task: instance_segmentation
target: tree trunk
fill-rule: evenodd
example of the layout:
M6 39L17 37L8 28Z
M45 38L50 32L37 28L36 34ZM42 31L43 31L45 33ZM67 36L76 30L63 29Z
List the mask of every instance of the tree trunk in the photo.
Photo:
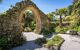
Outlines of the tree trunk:
M60 28L62 28L62 18L60 14Z

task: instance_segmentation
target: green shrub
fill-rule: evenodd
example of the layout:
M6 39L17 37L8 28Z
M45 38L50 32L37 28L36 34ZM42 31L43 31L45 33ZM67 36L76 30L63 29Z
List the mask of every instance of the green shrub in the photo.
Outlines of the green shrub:
M0 50L2 50L2 48L0 48Z
M55 32L55 31L54 27L50 27L49 30L51 32Z
M1 35L0 38L0 50L7 50L8 48L8 50L12 48L20 45L25 42L25 38L24 40L23 37L19 36L21 35L17 33L15 34L9 34Z
M52 33L51 31L44 28L43 28L41 32L41 34L45 35L44 36L48 35Z
M56 32L58 32L62 34L63 34L70 28L68 27L64 27L60 28L59 26L55 28Z
M74 30L78 32L80 31L80 26L73 26L68 29Z
M48 29L44 28L42 28L41 34L45 35L45 36L53 33L54 31L55 33L55 29L53 28L55 28L55 24L54 23L50 23L50 25Z
M50 24L50 28L48 29L52 32L55 32L55 29L54 28L58 25L56 23L52 22Z
M74 30L79 32L80 30L80 26L75 26L77 27L73 28Z
M41 46L47 42L46 38L39 38L35 40L35 43Z
M80 25L78 28L78 32L80 32Z
M0 48L2 49L6 47L7 47L8 43L8 38L4 37L0 37Z
M61 44L61 43L65 40L58 35L55 35L52 39L48 40L48 41L46 45L49 49L50 46L60 46Z

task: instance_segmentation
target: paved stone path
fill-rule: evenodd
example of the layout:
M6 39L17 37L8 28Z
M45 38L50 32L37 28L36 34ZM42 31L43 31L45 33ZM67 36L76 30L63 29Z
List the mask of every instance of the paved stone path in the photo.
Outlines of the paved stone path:
M75 36L77 35L73 36L64 34L59 34L61 37L65 39L65 41L62 45L60 49L63 50L80 50L80 36Z
M27 42L21 46L11 49L14 50L48 50L48 49L40 46L34 43L34 40L38 38L42 38L44 36L36 34L32 32L24 32L22 33L25 38L26 38Z

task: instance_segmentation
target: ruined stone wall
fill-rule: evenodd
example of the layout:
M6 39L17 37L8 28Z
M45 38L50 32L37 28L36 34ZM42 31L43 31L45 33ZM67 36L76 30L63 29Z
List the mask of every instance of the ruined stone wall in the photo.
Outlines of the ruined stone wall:
M5 15L1 15L0 18L1 19L0 22L0 31L1 33L4 32L6 33L6 31L17 32L21 33L22 31L23 30L19 27L21 27L19 19L20 17L20 15L22 11L23 10L27 7L31 5L32 6L40 12L38 12L39 14L41 19L42 27L46 27L46 24L47 26L49 21L47 15L44 14L32 1L22 1L17 3L16 4L16 5L11 8L12 9L7 10L7 14ZM37 13L37 12L36 11L36 13ZM36 18L35 19L36 21ZM2 31L1 32L1 30L2 30Z
M45 27L46 25L48 25L48 22L49 21L47 15L44 14L32 1L22 1L17 3L17 2L15 6L12 6L12 8L11 9L7 10L7 14L0 17L1 18L1 20L4 20L4 22L2 21L3 24L2 26L3 26L3 29L5 29L5 32L6 30L11 30L16 32L22 32L21 28L20 28L20 21L19 22L20 15L23 9L24 10L26 7L30 6L30 5L33 6L38 12L35 13L39 13L41 19L42 27ZM1 28L0 30L2 30ZM36 18L35 18L36 21ZM5 16L3 17L3 16ZM4 30L3 31L4 31Z
M37 23L37 26L36 27L37 29L36 30L38 30L38 31L35 32L40 32L43 27L47 27L49 23L48 17L33 2L29 0L29 1L22 1L17 3L17 2L15 6L12 6L12 8L9 9L9 10L8 9L6 14L2 14L2 15L0 15L0 36L2 38L2 37L6 37L8 42L7 44L10 44L6 46L12 47L11 46L14 46L23 42L24 40L21 34L22 33L23 29L21 28L23 26L21 25L20 18L22 20L23 17L22 16L20 16L23 10L27 10L25 8L31 9L32 10L35 17L35 19ZM31 7L33 7L31 8ZM39 13L37 14L37 13ZM40 23L40 22L42 22ZM40 25L40 24L42 24ZM30 6L31 6L31 7ZM30 8L29 8L30 7ZM33 10L34 10L34 11ZM38 29L39 29L39 30Z
M41 27L42 28L42 27L47 27L47 25L50 24L48 23L49 22L48 17L32 1L22 1L17 3L17 2L15 6L12 6L12 8L9 9L9 10L8 9L6 14L0 15L0 36L4 37L3 36L7 36L7 38L11 45L15 45L17 43L21 41L23 41L21 34L23 30L21 29L21 25L20 24L22 23L19 20L20 19L20 15L22 13L22 10L23 10L29 6L30 6L30 5L33 6L38 11L39 14L39 17L41 22L41 26L43 26ZM35 20L38 20L38 17L37 18L35 17ZM35 16L37 16L35 15ZM40 27L38 26L40 28ZM37 13L37 12L36 13Z

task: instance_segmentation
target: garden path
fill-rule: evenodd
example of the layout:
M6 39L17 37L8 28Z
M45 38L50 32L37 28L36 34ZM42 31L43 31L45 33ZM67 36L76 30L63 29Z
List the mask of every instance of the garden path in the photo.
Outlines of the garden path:
M11 49L14 50L48 50L48 49L40 46L34 43L34 40L38 38L42 38L44 36L37 34L36 34L33 32L24 32L22 33L25 38L26 38L27 42L26 42L21 46Z
M63 50L80 50L80 36L74 35L75 36L64 34L59 34L61 37L65 39L65 40L60 49Z

